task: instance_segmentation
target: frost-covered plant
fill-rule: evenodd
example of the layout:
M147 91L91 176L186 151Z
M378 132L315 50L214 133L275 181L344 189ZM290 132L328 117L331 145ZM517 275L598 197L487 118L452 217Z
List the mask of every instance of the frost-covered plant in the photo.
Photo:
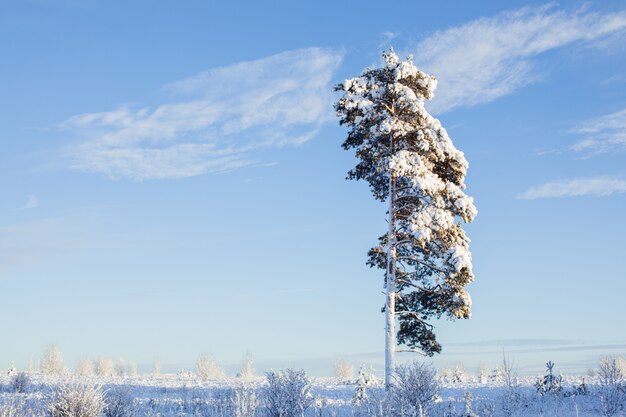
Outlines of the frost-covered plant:
M105 404L104 413L105 417L131 417L135 416L137 412L134 397L133 398L130 388L121 386L123 387L117 387L107 390L104 395L104 400Z
M626 363L622 358L615 356L609 356L601 358L597 374L600 381L598 392L601 402L601 411L603 415L608 417L617 415L626 408Z
M13 391L17 393L27 393L30 389L31 383L31 379L29 375L25 372L21 371L14 374L13 375L10 380L10 386Z
M216 360L212 355L208 354L202 354L197 358L196 365L196 374L201 380L205 381L207 380L222 379L225 377L225 373Z
M114 374L119 377L124 377L126 374L126 360L122 357L120 357L114 366Z
M457 364L450 368L445 368L441 373L442 378L445 382L456 383L460 383L465 382L468 378L467 372L462 364Z
M241 369L239 373L239 377L246 379L252 378L255 375L254 362L252 355L250 353L246 353L243 358L242 361Z
M49 417L101 417L105 407L104 395L101 387L97 387L89 385L62 384L55 389L48 400L47 409Z
M617 385L625 382L626 374L626 362L623 358L616 356L605 356L600 359L598 370L596 374L600 381L604 385Z
M501 364L497 368L496 373L498 382L502 384L506 387L511 388L517 386L518 378L518 374L517 369L512 361L507 358L504 354Z
M439 394L440 387L436 379L436 371L429 365L415 361L409 364L400 365L396 369L394 376L394 383L390 392L392 403L397 415L404 416L413 416L426 417L429 406Z
M337 359L334 364L334 376L338 379L342 381L349 381L353 379L354 373L354 369L351 363L344 359Z
M153 359L153 366L152 364L153 372L153 376L157 376L161 374L161 363L160 358L157 357Z
M40 365L40 369L42 373L52 375L62 375L65 371L62 354L58 347L54 345L50 345L45 351L41 359Z
M489 382L490 377L489 368L486 366L481 366L479 370L478 380L481 384L485 384Z
M361 406L366 402L368 398L367 392L367 388L377 384L377 380L374 374L374 370L370 368L366 370L362 365L359 369L358 377L357 378L355 391L352 400L352 404L356 406Z
M75 370L77 375L84 376L90 376L94 374L95 373L94 368L94 363L92 360L86 359L81 359L77 362Z
M254 417L259 404L258 398L254 389L242 385L231 389L230 396L230 400L234 417Z
M293 417L304 416L305 411L313 404L313 397L310 392L311 387L311 383L304 370L288 369L284 371L271 371L266 373L267 385L264 390L264 398L267 411L270 417Z
M114 365L112 360L108 358L102 357L98 357L94 362L94 373L99 376L113 376L115 371Z
M542 395L549 394L562 394L562 376L556 376L553 371L554 365L552 361L546 362L547 373L544 377L539 379L535 384L538 393Z
M334 88L343 94L334 106L341 123L350 129L342 148L355 151L358 162L348 174L348 178L367 181L374 197L380 201L387 201L388 229L376 246L369 251L368 265L384 270L386 297L386 356L385 385L391 385L396 345L402 345L430 356L441 351L441 345L436 339L431 320L444 316L453 319L469 319L471 315L471 299L465 288L474 280L469 241L461 224L472 222L477 213L472 198L465 194L465 179L468 163L463 153L454 146L446 130L425 108L425 101L433 98L438 80L416 68L410 56L402 62L392 49L383 54L384 66L365 70L360 76L346 80Z

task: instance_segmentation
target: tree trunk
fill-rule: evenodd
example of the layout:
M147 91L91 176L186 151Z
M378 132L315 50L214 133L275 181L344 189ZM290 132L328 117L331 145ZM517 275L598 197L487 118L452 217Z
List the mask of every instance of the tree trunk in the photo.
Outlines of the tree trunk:
M395 348L396 342L395 319L395 304L396 294L395 271L395 259L396 255L395 238L395 220L394 209L396 196L395 191L396 181L394 176L390 172L389 216L389 222L387 259L386 301L385 314L386 322L385 355L385 388L389 390L393 382L392 377L395 370ZM393 153L393 143L392 145L392 155Z

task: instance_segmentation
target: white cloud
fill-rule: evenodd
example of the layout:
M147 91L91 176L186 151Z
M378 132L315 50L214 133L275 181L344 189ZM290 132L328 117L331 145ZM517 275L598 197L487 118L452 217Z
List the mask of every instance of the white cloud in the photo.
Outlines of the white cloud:
M38 198L34 195L33 196L32 194L27 196L27 199L25 203L22 207L18 208L17 211L26 210L35 208L39 206L39 202Z
M577 196L607 196L613 194L626 192L626 181L618 178L604 177L592 177L588 178L579 178L550 182L544 184L539 186L532 187L517 197L520 199L533 200L531 199L566 197Z
M420 42L413 49L417 64L440 79L438 92L430 107L435 112L442 112L461 106L469 106L489 102L499 97L512 93L526 85L536 82L543 77L534 69L532 59L539 54L577 42L595 40L626 28L626 11L615 13L595 13L582 9L572 12L557 10L553 4L540 7L525 7L518 10L504 12L492 17L478 19L459 26L437 32Z
M187 177L212 172L223 172L256 163L253 153L255 149L299 145L313 138L321 125L333 117L330 81L344 54L340 51L318 48L310 48L281 53L270 57L208 70L192 77L169 84L165 88L173 98L155 107L120 107L111 111L76 115L59 124L61 128L73 131L80 135L83 141L69 150L72 168L105 174L111 178L127 177L139 180Z
M581 152L587 152L592 155L614 151L622 151L626 150L626 109L594 119L587 122L572 131L586 136L584 139L576 143L571 147L574 151Z

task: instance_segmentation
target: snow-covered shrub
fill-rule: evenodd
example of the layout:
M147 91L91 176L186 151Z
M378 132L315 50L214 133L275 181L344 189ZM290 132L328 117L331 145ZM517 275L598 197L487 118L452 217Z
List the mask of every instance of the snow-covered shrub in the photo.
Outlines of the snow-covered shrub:
M75 369L76 374L80 375L81 376L90 376L94 374L95 373L94 368L94 363L92 360L86 359L80 359L77 363Z
M597 374L600 381L598 388L598 393L601 403L601 411L603 415L608 417L617 415L626 408L626 363L622 358L615 356L611 356L601 358Z
M196 374L200 379L204 381L212 379L222 379L225 377L225 373L213 356L209 354L201 354L198 358L196 362Z
M48 417L101 417L105 407L104 396L102 389L91 385L84 385L62 384L55 389L48 401Z
M352 365L347 360L343 359L337 359L334 364L334 376L338 379L342 381L349 381L353 379L354 373L354 369Z
M29 375L25 372L21 371L21 372L16 373L11 377L10 382L10 386L11 390L17 393L27 393L30 389L31 383L31 379Z
M104 413L105 417L133 417L137 412L134 399L129 388L121 386L107 390L104 395L104 400L105 404Z
M122 357L120 357L114 366L114 374L119 377L123 377L125 376L127 372L126 363L125 359Z
M63 357L61 352L58 347L54 345L50 345L44 352L40 364L40 369L42 373L52 375L60 375L64 373L65 369L63 363Z
M509 388L517 386L518 380L518 374L517 369L513 363L504 355L501 363L496 369L496 380L500 383Z
M156 376L160 375L161 371L161 362L159 357L153 359L153 375Z
M490 379L490 372L488 367L486 366L481 366L479 370L478 379L479 383L484 384L488 383Z
M134 361L129 361L127 367L128 376L135 377L138 375L137 366Z
M357 378L355 391L352 400L352 405L359 406L364 405L368 398L367 393L367 388L376 384L377 384L377 380L371 367L367 371L362 365L359 370L359 373Z
M230 399L232 407L232 412L234 417L254 417L259 404L258 398L254 389L244 386L240 386L232 389L230 393Z
M270 417L294 417L303 416L306 409L310 407L313 401L313 397L310 392L311 384L304 370L298 370L288 369L284 371L269 371L266 375L268 385L264 390L264 398L267 410Z
M415 361L411 363L398 366L395 371L393 380L394 382L390 393L393 406L396 410L395 414L401 416L415 416L426 417L429 406L438 395L440 388L436 378L436 371L429 365Z
M112 360L108 358L102 357L98 357L94 362L94 373L99 376L114 376L114 365Z
M468 379L468 375L465 368L462 364L457 364L452 367L444 369L441 373L442 378L445 382L454 383L460 383L464 382Z
M605 356L600 359L599 367L596 373L602 384L607 385L617 385L625 382L626 374L626 362L623 358L616 356Z
M241 369L238 376L244 379L248 379L254 377L255 374L253 357L250 353L246 353L242 360L242 364Z
M553 373L554 363L550 361L546 363L547 373L544 377L539 379L535 384L538 393L542 395L549 394L560 394L563 392L562 387L562 376L557 376Z

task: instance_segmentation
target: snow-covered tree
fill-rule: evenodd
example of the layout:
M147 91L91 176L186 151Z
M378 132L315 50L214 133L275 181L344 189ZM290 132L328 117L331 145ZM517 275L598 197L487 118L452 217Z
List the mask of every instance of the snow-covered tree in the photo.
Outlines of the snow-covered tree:
M348 179L367 180L375 199L388 202L388 232L379 239L379 244L370 250L368 264L385 270L386 311L386 386L391 385L396 345L403 345L409 350L423 353L430 356L441 351L441 345L437 342L430 319L446 316L453 319L470 317L471 300L464 287L474 279L468 238L461 225L473 220L477 212L472 199L464 193L464 180L468 164L462 152L456 149L441 123L426 111L423 101L433 98L437 80L416 68L411 57L402 62L392 49L384 54L385 64L382 68L366 69L361 76L347 80L334 88L344 93L335 106L341 124L350 128L343 149L354 149L359 162L348 174ZM396 321L399 326L396 336Z
M65 372L65 368L63 362L63 357L61 352L58 347L54 345L50 345L45 351L41 359L40 365L40 369L42 373L52 375L60 375Z

